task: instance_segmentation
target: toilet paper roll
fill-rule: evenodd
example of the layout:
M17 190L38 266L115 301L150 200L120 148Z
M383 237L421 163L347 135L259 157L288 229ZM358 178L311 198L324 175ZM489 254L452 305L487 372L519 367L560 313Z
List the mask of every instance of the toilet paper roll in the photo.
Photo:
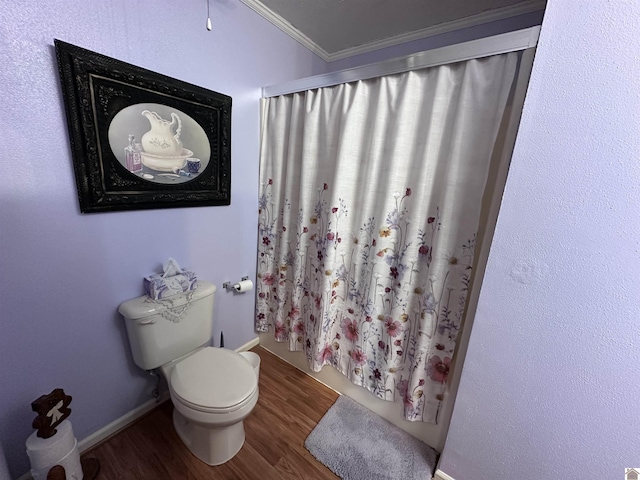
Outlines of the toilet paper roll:
M66 478L82 478L82 471L79 452L71 423L69 420L65 420L56 427L57 432L54 436L44 439L37 436L37 432L33 432L26 441L26 447L31 466L31 475L34 480L46 480L49 470L56 465L60 465L66 470Z
M233 285L234 290L240 293L242 293L253 290L253 282L250 280L243 280Z
M63 466L67 479L78 479L83 478L83 473L81 464L79 451L77 445L77 440L76 440L72 449L65 456L54 461L45 467L37 469L32 468L30 472L33 480L47 480L50 469L57 465Z
M76 440L71 422L66 419L56 427L57 432L54 436L44 439L37 436L37 432L33 432L28 438L26 442L26 449L32 468L37 470L54 466L56 462L67 455L74 447Z

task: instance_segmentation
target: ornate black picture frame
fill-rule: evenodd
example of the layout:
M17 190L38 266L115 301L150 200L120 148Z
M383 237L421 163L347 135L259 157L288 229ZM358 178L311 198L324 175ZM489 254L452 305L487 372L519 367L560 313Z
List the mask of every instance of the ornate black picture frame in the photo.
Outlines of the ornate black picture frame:
M178 80L57 40L55 46L65 106L81 213L145 209L229 205L231 196L231 97Z

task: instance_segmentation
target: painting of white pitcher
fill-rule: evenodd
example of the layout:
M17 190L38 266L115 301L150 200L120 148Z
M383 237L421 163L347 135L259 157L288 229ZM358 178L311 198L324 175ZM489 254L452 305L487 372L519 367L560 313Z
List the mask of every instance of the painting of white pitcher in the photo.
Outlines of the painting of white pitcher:
M208 137L201 125L189 114L170 106L154 103L140 103L124 108L115 115L110 125L108 134L111 149L122 166L131 173L148 182L175 185L194 180L206 171L211 153Z
M142 135L141 144L143 151L141 154L142 163L149 168L158 171L172 172L176 170L181 169L186 165L188 158L193 156L193 152L183 147L181 139L182 127L182 122L179 115L175 112L171 112L171 120L166 120L154 111L145 110L140 113L147 118L150 124L150 129Z
M173 78L55 39L55 51L61 83L79 204L81 213L229 205L231 197L231 118L232 100L230 96Z

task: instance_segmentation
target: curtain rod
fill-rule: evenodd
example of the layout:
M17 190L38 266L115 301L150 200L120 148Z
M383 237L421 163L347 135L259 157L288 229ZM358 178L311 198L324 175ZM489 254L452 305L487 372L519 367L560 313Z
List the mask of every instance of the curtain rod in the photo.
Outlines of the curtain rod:
M265 98L293 93L317 88L321 88L349 82L399 73L494 55L529 49L537 45L540 29L540 25L529 28L421 52L376 63L339 71L314 76L262 88L262 97Z

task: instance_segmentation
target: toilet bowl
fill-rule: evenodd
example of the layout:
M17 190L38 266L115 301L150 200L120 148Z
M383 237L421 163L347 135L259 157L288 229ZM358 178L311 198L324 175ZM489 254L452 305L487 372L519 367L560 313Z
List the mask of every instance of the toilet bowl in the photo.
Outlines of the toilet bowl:
M241 355L230 350L211 347L206 347L160 368L169 386L170 394L174 406L173 421L176 431L183 442L196 457L210 465L220 465L235 456L244 444L245 436L243 422L256 405L258 398L258 382L253 366Z
M210 342L212 334L213 300L216 289L210 282L198 281L194 291L155 301L145 295L122 303L118 309L124 317L134 362L145 371L159 369L167 382L174 407L173 421L176 432L188 449L200 460L210 465L219 465L231 459L242 448L245 438L243 421L252 411L258 400L258 382L259 360L250 355L245 357L231 350L207 346Z

